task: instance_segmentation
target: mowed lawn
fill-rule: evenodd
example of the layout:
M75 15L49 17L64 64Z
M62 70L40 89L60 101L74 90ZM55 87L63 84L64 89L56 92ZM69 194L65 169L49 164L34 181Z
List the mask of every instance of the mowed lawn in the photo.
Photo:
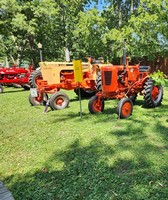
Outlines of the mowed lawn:
M63 110L51 111L50 107L45 115L43 112L45 107L41 106L34 107L29 105L28 98L30 91L25 91L19 88L5 87L3 94L0 94L0 178L12 193L16 200L79 200L83 199L90 200L110 200L114 199L119 200L168 200L168 87L164 87L164 97L161 106L154 109L147 109L143 107L143 97L139 96L134 106L133 115L127 119L121 120L118 119L114 111L119 101L115 100L105 102L105 109L103 113L96 115L90 114L88 110L88 99L82 99L82 119L79 117L80 105L77 97L73 91L65 91L68 95L70 99L69 107Z

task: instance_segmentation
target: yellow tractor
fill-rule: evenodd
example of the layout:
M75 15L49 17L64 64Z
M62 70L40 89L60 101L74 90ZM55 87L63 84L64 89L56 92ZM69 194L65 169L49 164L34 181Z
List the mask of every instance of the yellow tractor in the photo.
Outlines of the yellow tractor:
M34 106L44 104L48 98L48 94L52 94L50 98L50 103L49 101L50 106L53 110L62 109L68 106L69 102L69 98L68 97L64 92L60 92L59 89L71 90L73 89L76 94L79 95L78 84L75 80L74 78L74 74L73 63L71 62L41 62L39 63L40 67L40 70L37 70L32 73L29 78L29 82L32 89L30 94L29 99L30 104ZM91 63L91 59L89 60L88 58L88 62L82 62L83 81L80 84L80 92L82 97L89 97L93 96L96 92L97 90L95 86L96 77L99 72L101 67L107 65L102 63L103 62L99 60L95 60L95 61Z

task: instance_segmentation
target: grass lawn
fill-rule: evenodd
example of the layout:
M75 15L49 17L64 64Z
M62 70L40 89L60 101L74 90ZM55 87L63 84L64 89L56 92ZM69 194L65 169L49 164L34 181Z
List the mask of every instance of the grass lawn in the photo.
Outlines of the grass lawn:
M6 87L4 93L0 94L0 168L0 178L12 193L16 200L79 200L83 199L90 200L159 200L168 200L168 87L164 87L164 98L161 106L154 109L146 109L142 107L143 103L143 98L139 96L134 106L133 115L127 119L122 120L118 120L114 110L118 102L117 100L105 102L105 109L103 113L96 115L90 114L88 110L88 99L82 100L82 120L79 114L80 107L77 97L73 91L64 91L70 96L70 101L69 108L52 112L49 107L47 114L43 113L45 107L41 106L34 107L29 105L28 98L30 91L23 91L22 89Z

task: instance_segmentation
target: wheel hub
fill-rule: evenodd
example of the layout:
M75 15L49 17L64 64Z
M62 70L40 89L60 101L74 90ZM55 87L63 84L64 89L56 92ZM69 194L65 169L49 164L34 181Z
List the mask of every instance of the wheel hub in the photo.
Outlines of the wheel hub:
M157 99L159 92L159 91L158 87L155 86L152 91L152 99L155 100Z
M56 104L60 106L62 106L62 105L64 101L62 98L58 98L57 100L56 98Z
M131 110L131 104L127 102L123 105L122 110L122 112L124 116L128 116L130 114Z
M101 103L98 103L97 99L93 104L93 107L95 111L99 112L101 109Z

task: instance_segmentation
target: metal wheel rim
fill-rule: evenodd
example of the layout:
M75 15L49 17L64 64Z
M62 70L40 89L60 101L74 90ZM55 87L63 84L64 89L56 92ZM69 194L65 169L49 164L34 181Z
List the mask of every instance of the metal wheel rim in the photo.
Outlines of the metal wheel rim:
M100 103L98 103L98 100L95 100L93 104L93 108L96 112L100 112L102 108L102 102Z
M125 117L129 116L131 114L132 106L130 103L131 102L125 102L122 107L121 112L122 110L122 115Z
M66 98L63 96L58 96L55 100L54 104L55 102L55 104L58 108L62 108L62 107L66 106Z
M152 91L152 97L153 101L157 101L158 98L160 93L159 90L160 89L156 86L155 85Z

